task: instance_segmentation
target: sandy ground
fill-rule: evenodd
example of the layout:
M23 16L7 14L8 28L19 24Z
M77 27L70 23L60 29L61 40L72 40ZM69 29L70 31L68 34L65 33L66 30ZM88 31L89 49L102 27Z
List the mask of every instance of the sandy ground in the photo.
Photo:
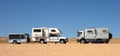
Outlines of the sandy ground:
M35 43L31 43L15 44L10 44L4 41L1 41L0 44L0 56L120 56L120 39L115 38L111 40L109 44L102 43L94 44L88 43L90 44L81 44L76 42L75 39L71 39L67 44L62 44L56 43L58 44L53 43L43 44Z
M19 44L21 45L13 44L0 44L0 56L120 56L120 44L64 44L66 45L58 44L46 44L44 45L36 43L34 44Z

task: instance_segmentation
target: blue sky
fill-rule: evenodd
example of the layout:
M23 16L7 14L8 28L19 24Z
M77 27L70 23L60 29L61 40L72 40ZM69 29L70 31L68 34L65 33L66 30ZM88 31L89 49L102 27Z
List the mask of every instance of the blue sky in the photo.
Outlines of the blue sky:
M120 25L119 27L120 21L120 0L85 0L0 0L0 36L6 36L10 33L29 33L31 36L31 29L34 27L55 27L59 28L63 32L62 36L71 37L75 37L76 35L76 31L79 30L83 30L84 28L95 27L106 27L110 29L110 31L113 35L113 37L120 37Z

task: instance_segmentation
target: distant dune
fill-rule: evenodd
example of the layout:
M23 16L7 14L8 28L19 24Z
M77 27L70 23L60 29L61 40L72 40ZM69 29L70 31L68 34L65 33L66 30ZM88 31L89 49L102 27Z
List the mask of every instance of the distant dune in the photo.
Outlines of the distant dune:
M120 43L120 38L112 38L109 43Z
M6 37L0 37L0 44L2 42L3 43L8 42L8 38Z

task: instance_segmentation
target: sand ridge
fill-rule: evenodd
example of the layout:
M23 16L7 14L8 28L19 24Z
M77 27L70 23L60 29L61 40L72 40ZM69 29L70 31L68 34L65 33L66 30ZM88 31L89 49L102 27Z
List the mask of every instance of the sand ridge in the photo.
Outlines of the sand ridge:
M14 44L0 44L0 56L120 56L120 52L119 54L120 48L119 49L120 45L120 44L64 44L66 45L62 44L64 45L60 44L55 44L49 43L51 44L46 44L42 45L42 44L35 43L33 44L22 44L18 45Z
M43 44L37 43L31 43L15 44L9 44L6 39L2 39L0 43L0 56L120 56L120 51L119 53L120 49L120 40L119 38L115 38L111 39L109 43L108 44L102 43L97 43L97 44L95 43L91 44L93 43L85 44L81 44L75 41L77 40L74 38L72 38L72 40L71 38L67 44L63 44L57 43L58 44L52 43Z

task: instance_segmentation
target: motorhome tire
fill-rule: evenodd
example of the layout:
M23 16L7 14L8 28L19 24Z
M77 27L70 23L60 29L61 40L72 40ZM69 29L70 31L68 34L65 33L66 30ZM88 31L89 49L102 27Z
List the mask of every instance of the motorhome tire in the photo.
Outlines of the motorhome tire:
M86 40L85 39L81 39L80 42L82 44L86 43Z

